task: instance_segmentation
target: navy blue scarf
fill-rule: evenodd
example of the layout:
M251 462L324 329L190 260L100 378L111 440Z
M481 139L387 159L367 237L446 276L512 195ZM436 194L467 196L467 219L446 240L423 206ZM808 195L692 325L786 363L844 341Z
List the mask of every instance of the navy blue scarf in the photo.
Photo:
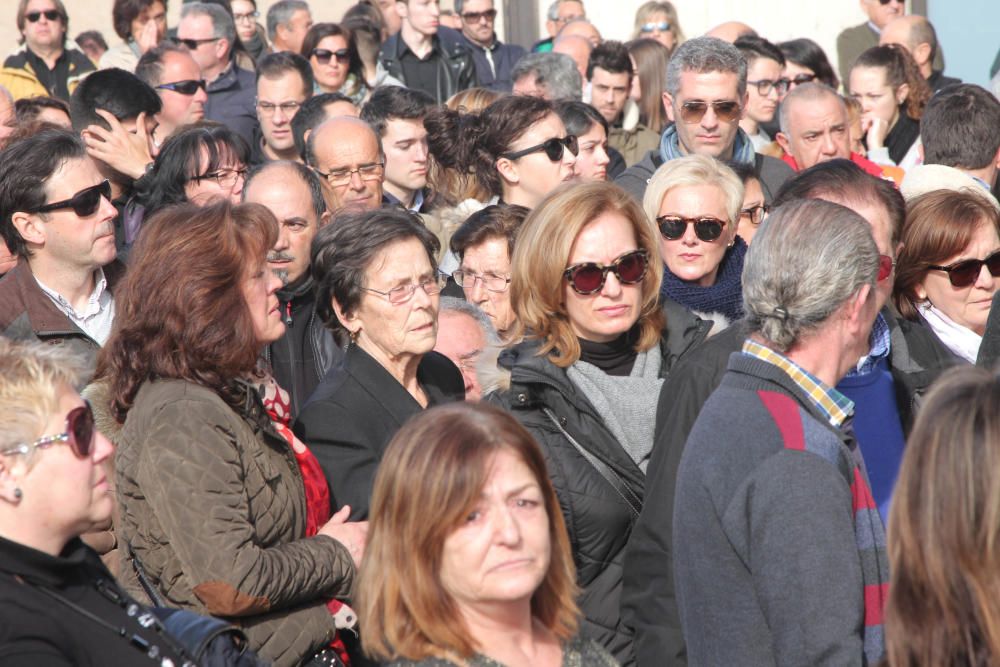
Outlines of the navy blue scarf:
M715 283L708 287L702 287L695 282L682 280L670 272L665 265L661 294L668 297L692 310L702 313L721 313L732 322L743 317L742 286L741 277L748 245L737 235L734 246L728 249L724 255L718 270Z

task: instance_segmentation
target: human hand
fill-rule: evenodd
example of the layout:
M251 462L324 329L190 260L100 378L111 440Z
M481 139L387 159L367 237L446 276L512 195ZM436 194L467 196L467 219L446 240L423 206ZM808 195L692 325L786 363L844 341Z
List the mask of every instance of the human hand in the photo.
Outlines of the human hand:
M326 524L319 529L318 534L330 537L341 543L349 552L356 566L361 564L367 540L368 521L354 522L347 522L350 512L350 506L345 506L332 516Z
M869 118L866 126L863 120L863 127L866 133L866 141L868 150L878 149L884 147L884 142L888 132L888 126L886 122L879 118Z
M159 38L157 25L155 21L151 19L145 23L138 37L137 42L140 52L144 54L158 44Z
M136 133L127 131L112 114L99 108L96 113L107 121L111 129L108 130L98 125L90 125L81 132L88 153L93 159L101 161L117 171L137 180L144 174L146 166L153 160L146 125L146 112L141 112L136 120Z

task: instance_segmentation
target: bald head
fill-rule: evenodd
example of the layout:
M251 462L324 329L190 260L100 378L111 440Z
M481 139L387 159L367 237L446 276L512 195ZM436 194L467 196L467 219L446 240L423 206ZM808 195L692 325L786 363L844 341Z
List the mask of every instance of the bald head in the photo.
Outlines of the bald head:
M578 36L582 37L588 41L592 47L601 43L602 37L596 27L585 18L577 18L566 24L559 32L556 37L556 40L563 37Z
M324 194L329 211L336 212L344 208L365 209L375 209L381 205L384 170L384 158L379 137L367 123L357 118L346 116L338 116L323 123L310 134L306 148L306 160L308 165L314 169L323 181Z
M925 78L931 75L933 61L936 54L937 46L936 33L931 23L924 17L916 15L906 15L894 19L887 24L880 35L880 45L897 44L905 48L913 57Z
M553 44L552 52L567 55L572 59L581 75L582 80L587 80L587 69L590 56L593 49L592 44L585 38L578 35L568 35L558 37Z
M734 43L739 37L746 36L757 36L757 32L751 27L744 23L734 21L730 21L718 25L707 32L705 36L717 38L730 43Z
M849 123L846 105L841 97L832 89L822 84L810 83L795 87L783 100L780 113L780 131L776 138L786 154L794 158L799 169L806 169L816 164L834 159L850 157Z

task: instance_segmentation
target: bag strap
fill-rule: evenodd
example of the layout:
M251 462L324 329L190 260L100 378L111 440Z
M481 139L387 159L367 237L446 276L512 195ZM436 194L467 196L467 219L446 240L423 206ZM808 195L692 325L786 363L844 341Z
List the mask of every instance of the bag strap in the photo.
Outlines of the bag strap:
M566 431L550 408L542 407L543 411L550 420L577 450L615 490L628 507L634 519L638 518L643 502L627 483L609 466L584 447Z
M154 607L167 607L169 606L151 583L140 561L132 549L131 545L128 541L124 541L127 556L132 565L134 572L139 583Z

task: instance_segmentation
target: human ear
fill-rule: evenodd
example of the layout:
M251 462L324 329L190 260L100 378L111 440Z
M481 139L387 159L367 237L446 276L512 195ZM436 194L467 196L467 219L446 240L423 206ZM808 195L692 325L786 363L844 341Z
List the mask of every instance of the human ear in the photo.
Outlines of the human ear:
M517 166L513 161L506 158L499 158L496 163L496 167L502 178L512 184L518 184L520 181L519 170Z
M40 214L31 214L23 212L16 212L11 215L11 220L21 237L28 243L39 245L44 245L46 235Z

